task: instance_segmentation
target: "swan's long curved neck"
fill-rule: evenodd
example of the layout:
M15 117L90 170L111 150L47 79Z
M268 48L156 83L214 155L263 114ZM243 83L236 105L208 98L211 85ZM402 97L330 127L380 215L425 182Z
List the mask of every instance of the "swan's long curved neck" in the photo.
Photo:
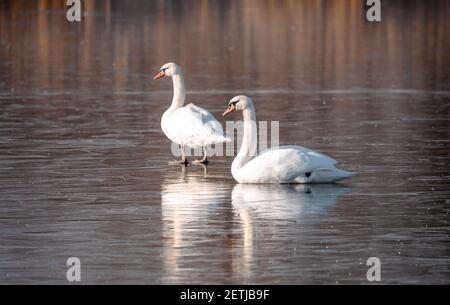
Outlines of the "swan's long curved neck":
M236 176L240 168L252 159L257 153L257 131L256 116L255 111L253 105L249 105L249 107L243 110L243 125L244 133L241 147L238 154L234 160L231 168L233 176Z
M174 110L183 106L184 105L186 92L185 91L185 85L182 73L181 74L181 70L179 73L172 76L172 77L174 92L172 103L169 109Z

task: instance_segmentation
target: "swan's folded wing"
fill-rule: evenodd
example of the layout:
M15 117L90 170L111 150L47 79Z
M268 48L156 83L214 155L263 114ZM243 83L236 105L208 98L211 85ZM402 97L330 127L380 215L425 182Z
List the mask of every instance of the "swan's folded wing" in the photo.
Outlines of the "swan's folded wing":
M218 142L218 139L223 136L223 130L221 124L207 111L193 104L189 104L184 107L178 109L171 114L169 125L174 138L176 138L178 143L184 143L189 146L204 146Z
M300 146L282 146L278 148L270 149L264 151L241 168L242 175L250 177L261 177L261 182L268 181L288 182L302 174L310 172L319 169L333 168L336 161L329 157L319 153Z
M199 107L192 103L191 103L184 107L189 109L193 112L201 115L202 122L203 126L209 128L208 132L211 132L219 136L223 136L223 129L221 125L215 118L211 113L200 107Z
M209 112L202 108L195 105L196 104L190 103L183 108L185 108L197 113L202 114L200 115L207 117L205 116L212 115Z

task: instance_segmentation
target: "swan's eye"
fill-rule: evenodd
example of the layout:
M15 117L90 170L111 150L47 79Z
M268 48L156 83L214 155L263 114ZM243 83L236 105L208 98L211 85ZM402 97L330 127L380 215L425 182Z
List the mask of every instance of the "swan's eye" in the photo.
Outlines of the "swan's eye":
M164 72L169 68L165 67L167 68L162 68L160 71Z
M235 107L238 102L239 101L231 101L229 104L229 106L234 106Z

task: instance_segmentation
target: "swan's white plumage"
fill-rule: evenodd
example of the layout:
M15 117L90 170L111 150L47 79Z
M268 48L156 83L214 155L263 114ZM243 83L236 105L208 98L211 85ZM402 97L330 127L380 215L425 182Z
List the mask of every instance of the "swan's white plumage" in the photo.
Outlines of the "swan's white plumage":
M166 136L172 141L178 144L187 146L192 148L199 147L204 147L213 144L228 141L230 140L223 136L223 130L221 125L214 117L211 113L191 103L183 107L174 110L168 109L164 114L161 121L161 127Z
M233 172L233 177L240 183L320 183L333 182L348 177L351 173L337 169L334 165L337 163L334 159L322 154L304 147L298 146L282 146L266 150L252 159L238 170Z
M225 115L236 110L242 110L244 121L244 134L242 144L239 152L232 164L232 174L235 180L240 183L329 183L344 179L354 175L353 173L342 170L335 167L336 161L325 155L301 146L283 146L274 148L264 151L258 155L254 156L257 141L256 118L255 110L251 98L244 96L237 96L230 100L228 110L223 114Z
M164 113L161 120L161 127L166 136L172 141L182 146L187 146L191 148L206 147L218 143L230 141L230 139L224 137L222 126L214 117L211 113L191 103L184 107L185 95L185 86L181 70L175 63L167 63L162 67L160 72L157 77L159 79L159 75L172 77L174 88L174 95L171 106Z

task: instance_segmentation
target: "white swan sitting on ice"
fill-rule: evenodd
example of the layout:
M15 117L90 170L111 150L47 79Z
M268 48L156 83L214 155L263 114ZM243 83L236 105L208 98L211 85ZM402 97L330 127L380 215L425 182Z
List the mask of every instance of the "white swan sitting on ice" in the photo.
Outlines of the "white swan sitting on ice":
M234 179L240 183L330 183L350 177L356 174L347 171L341 170L335 167L336 161L325 155L300 146L282 146L266 150L256 156L257 142L256 118L254 105L251 98L246 96L241 95L233 98L229 102L227 110L223 114L224 116L237 110L243 110L243 116L244 134L240 151L233 161L231 169Z

